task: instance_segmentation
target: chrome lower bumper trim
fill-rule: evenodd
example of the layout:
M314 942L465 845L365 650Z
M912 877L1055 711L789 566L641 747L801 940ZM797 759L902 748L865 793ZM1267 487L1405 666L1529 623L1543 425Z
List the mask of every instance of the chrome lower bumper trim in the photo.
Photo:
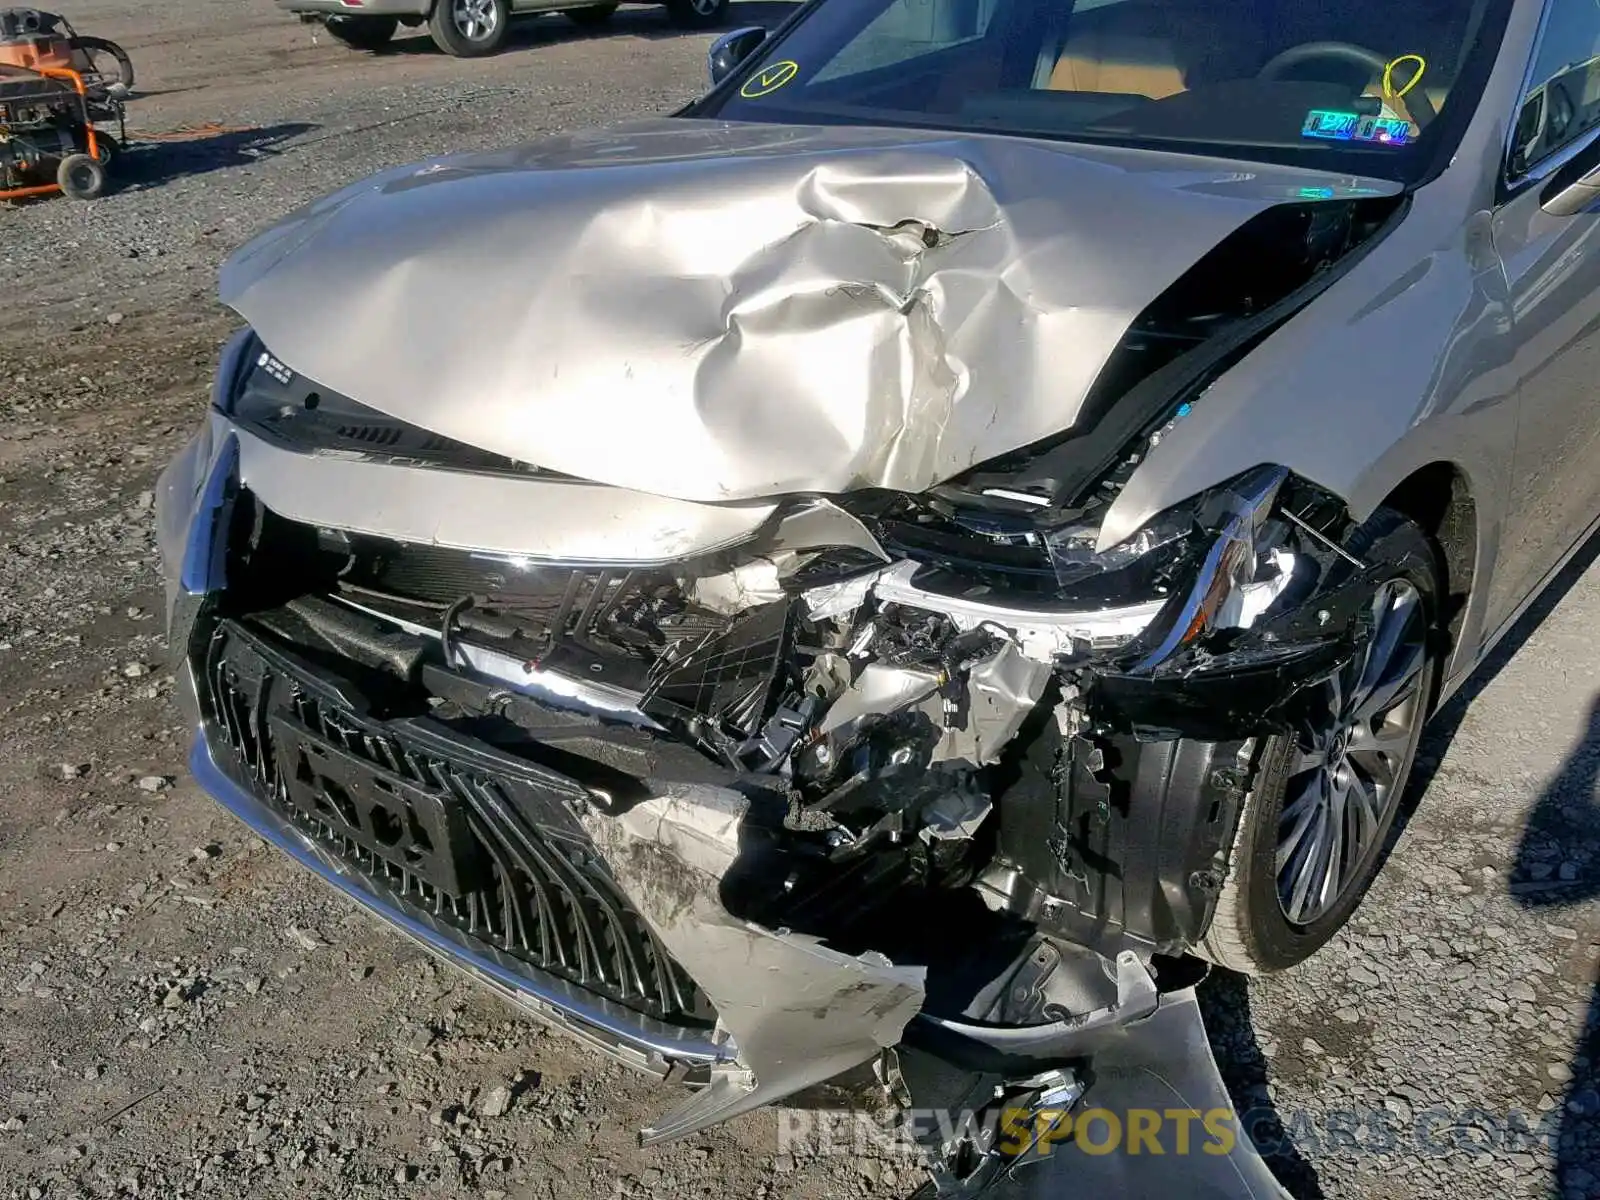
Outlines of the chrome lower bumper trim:
M494 990L535 1017L630 1066L663 1077L675 1067L691 1069L688 1082L696 1082L694 1070L734 1058L733 1044L713 1042L708 1034L676 1028L628 1010L485 947L472 945L465 936L442 924L434 924L393 906L363 879L228 777L215 762L204 734L197 737L190 756L189 768L203 790L264 840L284 852L336 890L420 944L439 959Z

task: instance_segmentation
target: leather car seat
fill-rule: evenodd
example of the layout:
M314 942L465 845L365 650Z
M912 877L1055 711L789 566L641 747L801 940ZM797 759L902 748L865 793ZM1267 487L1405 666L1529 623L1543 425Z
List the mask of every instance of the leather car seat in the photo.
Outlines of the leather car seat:
M1116 0L1112 3L1072 15L1064 43L1046 85L1048 90L1137 95L1158 99L1184 91L1186 84L1167 8L1140 0Z

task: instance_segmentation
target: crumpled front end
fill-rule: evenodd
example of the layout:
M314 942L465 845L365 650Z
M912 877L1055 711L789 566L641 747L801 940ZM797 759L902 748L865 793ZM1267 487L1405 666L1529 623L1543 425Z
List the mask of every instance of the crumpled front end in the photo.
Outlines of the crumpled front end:
M506 354L430 365L405 358L423 342L393 331L404 287L445 270L431 251L388 273L357 254L346 327L294 314L339 302L310 247L360 199L339 197L259 241L233 270L233 292L277 334L247 329L228 347L205 428L162 478L158 504L172 640L197 730L195 774L233 812L360 902L535 1012L633 1064L703 1086L645 1134L664 1141L802 1090L902 1047L1046 1103L1081 1094L1070 1065L1130 1051L1126 1033L1193 1003L1180 959L1206 933L1261 738L1295 728L1301 696L1350 660L1366 568L1340 546L1349 517L1337 499L1271 462L1222 481L1108 546L1104 518L1152 445L1175 435L1212 380L1298 311L1387 226L1402 202L1365 191L1279 205L1285 179L1240 180L1082 161L1058 167L1063 184L1195 214L1200 245L1153 255L1117 283L1073 275L1056 255L1110 226L1023 237L1056 221L1021 184L1045 178L1052 151L963 147L963 166L868 141L851 168L828 172L812 132L796 165L772 134L731 165L708 165L726 131L679 161L651 137L638 167L595 185L628 147L606 141L584 163L568 146L550 192L552 229L587 211L586 236L676 226L701 211L707 172L745 188L754 219L719 252L743 255L716 306L696 310L712 275L698 268L652 292L614 342L559 344L518 324ZM616 408L582 403L597 388L622 405L645 358L675 434L656 446ZM845 327L865 336L866 375L838 394L807 371ZM465 169L455 195L513 220L530 167L515 161L510 199L488 164ZM444 166L393 179L403 225L451 193ZM1000 384L1013 343L1033 365L1066 354L1056 391L1029 373L1015 407ZM1027 303L1006 326L978 297L999 279ZM1039 306L1050 297L1058 320L1095 338L1045 337ZM682 319L721 331L666 352ZM851 270L903 279L851 293ZM848 455L802 431L841 431ZM646 178L666 181L656 202L633 195ZM879 256L830 258L833 240Z
M665 1140L796 1092L906 1043L1014 1079L1085 1055L1160 1005L1162 961L1197 944L1222 877L1256 738L1294 723L1296 695L1345 661L1361 569L1337 550L1326 497L1266 465L1159 519L1127 544L1097 553L1089 528L1008 523L946 499L885 493L779 503L741 540L673 562L561 563L371 532L395 517L357 489L323 512L283 463L379 470L414 492L449 474L425 463L347 461L286 451L220 411L163 480L159 513L172 584L173 637L197 723L196 775L237 814L341 888L515 999L631 1063L708 1085L645 1134ZM265 354L246 334L234 346L243 375ZM481 474L509 498L537 481Z

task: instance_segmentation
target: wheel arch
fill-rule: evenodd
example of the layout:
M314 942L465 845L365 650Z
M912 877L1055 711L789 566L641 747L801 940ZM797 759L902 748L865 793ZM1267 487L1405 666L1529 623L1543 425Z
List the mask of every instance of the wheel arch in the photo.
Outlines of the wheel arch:
M1437 459L1414 470L1390 490L1381 503L1416 523L1436 545L1442 569L1443 627L1448 640L1444 662L1459 661L1478 577L1480 557L1478 504L1469 475L1458 463Z

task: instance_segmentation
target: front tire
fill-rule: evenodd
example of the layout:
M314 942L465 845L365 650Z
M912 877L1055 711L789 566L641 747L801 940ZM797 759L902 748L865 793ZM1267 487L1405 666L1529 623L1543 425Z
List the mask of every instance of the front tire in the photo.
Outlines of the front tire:
M726 20L731 0L667 0L666 7L670 21L679 28L690 29L707 29L721 24Z
M508 0L436 0L429 22L430 33L436 45L444 52L456 57L476 57L493 53L502 46L507 35L510 18Z
M1241 816L1229 869L1208 930L1197 952L1212 963L1253 976L1293 967L1321 947L1344 925L1376 877L1434 695L1439 657L1440 570L1433 543L1419 527L1399 514L1382 508L1346 542L1350 553L1382 568L1361 617L1362 631L1353 663L1308 695L1297 732L1268 737L1260 747Z
M368 51L376 51L387 45L395 35L399 23L396 17L343 17L329 17L325 23L330 35L352 49Z

